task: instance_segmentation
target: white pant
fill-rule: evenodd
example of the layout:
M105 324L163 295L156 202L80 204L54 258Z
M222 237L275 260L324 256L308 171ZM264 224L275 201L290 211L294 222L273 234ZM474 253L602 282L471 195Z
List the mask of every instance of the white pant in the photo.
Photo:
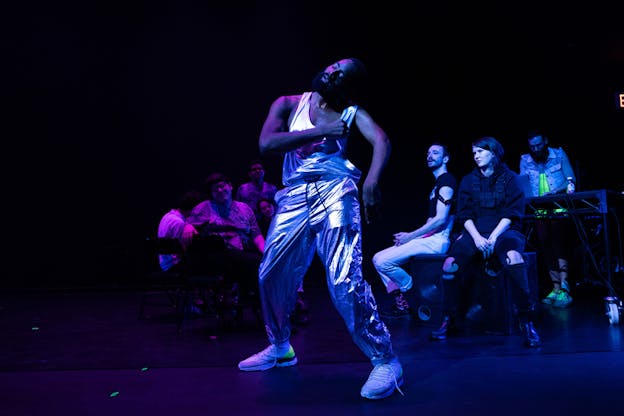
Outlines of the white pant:
M420 255L431 254L445 254L451 244L447 232L441 232L427 237L413 239L406 243L398 246L392 246L380 251L373 256L373 263L387 289L390 282L394 282L402 293L411 288L413 283L412 278L406 270L402 266L406 264L411 257Z

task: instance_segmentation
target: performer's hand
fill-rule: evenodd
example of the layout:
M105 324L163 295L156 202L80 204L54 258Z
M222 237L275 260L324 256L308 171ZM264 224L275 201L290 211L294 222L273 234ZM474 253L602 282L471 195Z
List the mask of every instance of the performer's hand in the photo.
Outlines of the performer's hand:
M379 187L376 181L367 177L363 184L362 193L362 199L365 206L372 206L376 205L381 202L381 192Z
M364 205L365 216L365 220L367 224L371 224L371 223L379 221L381 218L381 208L380 204L376 204L374 205Z
M346 122L339 118L336 120L325 125L323 135L338 138L346 136L349 134L349 127Z
M381 218L381 193L376 180L370 176L367 176L363 185L362 196L365 212L365 217L367 224L368 224Z

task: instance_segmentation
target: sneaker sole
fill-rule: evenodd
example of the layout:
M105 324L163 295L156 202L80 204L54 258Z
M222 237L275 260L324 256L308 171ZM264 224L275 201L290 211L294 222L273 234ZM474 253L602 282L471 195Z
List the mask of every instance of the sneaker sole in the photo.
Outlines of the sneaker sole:
M276 367L287 367L296 365L298 361L296 356L291 358L285 359L280 359L273 363L266 363L261 365L251 366L242 366L239 362L238 368L242 371L262 371L270 369Z
M404 381L403 375L401 375L401 376L396 382L396 386L393 386L392 388L385 391L384 392L373 395L366 395L362 393L361 394L362 397L371 400L375 400L382 399L388 397L393 394L395 390L403 385Z
M298 362L296 355L295 357L294 357L287 359L282 359L283 361L278 360L276 364L276 367L287 367L296 365Z

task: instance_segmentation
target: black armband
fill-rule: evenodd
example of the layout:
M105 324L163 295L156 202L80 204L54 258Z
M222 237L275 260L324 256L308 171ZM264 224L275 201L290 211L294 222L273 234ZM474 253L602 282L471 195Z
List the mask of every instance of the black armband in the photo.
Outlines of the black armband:
M437 196L437 199L441 202L446 205L450 205L452 203L452 199L446 200L439 194Z

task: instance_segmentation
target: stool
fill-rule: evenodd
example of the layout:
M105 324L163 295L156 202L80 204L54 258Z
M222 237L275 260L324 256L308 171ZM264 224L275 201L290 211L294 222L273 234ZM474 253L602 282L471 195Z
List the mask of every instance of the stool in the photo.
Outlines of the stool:
M442 289L441 282L442 266L447 254L430 254L424 255L413 256L409 261L406 268L413 280L413 288L405 293L408 301L413 310L418 322L427 326L437 327L440 323L442 319Z
M471 294L471 302L466 317L490 334L509 335L518 333L520 329L517 320L517 312L512 296L509 277L505 275L504 270L499 270L494 277L486 274L481 264L475 266L481 268L475 274L473 290ZM538 291L537 257L535 252L524 252L523 256L527 269L530 296L533 302L537 303Z
M192 318L195 295L201 292L204 304L202 313L203 317L211 317L217 319L217 325L221 328L226 326L231 321L238 325L242 320L242 307L237 305L231 307L220 300L228 289L224 284L224 278L218 275L195 272L189 262L186 253L179 240L175 238L168 238L148 237L145 241L146 258L147 262L142 281L142 294L139 307L139 319L144 319L146 306L166 306L172 308L176 315L178 333L183 333L184 325ZM176 254L183 258L182 262L172 271L162 271L158 262L158 256L164 254Z
M509 285L509 279L501 270L494 276L487 275L483 269L483 263L474 264L473 277L471 284L467 286L468 291L461 300L460 308L466 315L469 325L478 327L489 333L510 335L518 332L517 315L513 302ZM447 254L436 254L434 255L419 255L411 258L406 268L414 280L412 290L406 292L406 297L414 312L414 316L418 322L427 326L438 327L442 319L442 308L443 294L441 278L443 263ZM523 256L526 264L529 283L530 295L533 301L537 303L538 293L537 259L535 252L524 252Z

